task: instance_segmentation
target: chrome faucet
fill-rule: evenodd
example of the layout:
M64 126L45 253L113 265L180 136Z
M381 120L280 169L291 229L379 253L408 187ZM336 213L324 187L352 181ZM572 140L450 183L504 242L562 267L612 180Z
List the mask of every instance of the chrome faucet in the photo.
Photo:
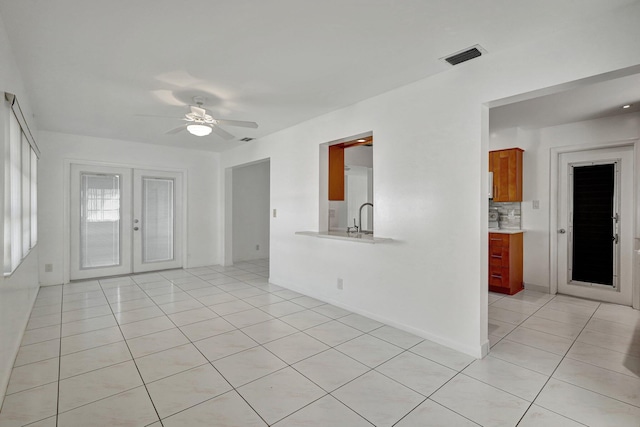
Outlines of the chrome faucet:
M366 202L361 205L359 209L359 230L362 234L364 231L364 229L362 225L362 211L364 207L368 205L372 207L373 207L373 204L369 202Z
M347 227L347 233L350 233L352 229L355 230L355 233L359 233L358 232L359 227L356 224L356 220L357 219L353 218L354 226L352 227Z

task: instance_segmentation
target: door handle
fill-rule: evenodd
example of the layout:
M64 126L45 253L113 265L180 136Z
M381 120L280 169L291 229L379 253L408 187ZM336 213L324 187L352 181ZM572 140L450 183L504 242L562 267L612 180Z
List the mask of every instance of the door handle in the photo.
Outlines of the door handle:
M559 228L558 233L563 234L567 233L566 232L566 230L564 229L560 229Z

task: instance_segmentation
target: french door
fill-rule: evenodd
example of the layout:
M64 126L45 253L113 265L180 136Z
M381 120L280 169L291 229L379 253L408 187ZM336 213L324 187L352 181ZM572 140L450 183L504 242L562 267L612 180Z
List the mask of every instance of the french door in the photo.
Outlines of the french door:
M182 267L182 243L181 216L182 210L181 173L114 167L71 164L71 257L70 280L126 274Z
M631 147L616 148L564 153L559 156L558 217L558 292L618 304L631 305L632 289L632 262L633 244L632 237L633 211L632 207L633 151Z

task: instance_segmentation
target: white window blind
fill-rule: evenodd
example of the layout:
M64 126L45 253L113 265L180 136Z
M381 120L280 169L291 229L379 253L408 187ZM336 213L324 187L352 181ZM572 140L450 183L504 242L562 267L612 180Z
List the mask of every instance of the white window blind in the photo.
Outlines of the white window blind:
M173 233L174 229L174 179L150 178L143 178L143 221L144 227L142 228L143 236L143 262L149 262L168 261L174 259L174 237Z
M26 124L14 96L5 93L5 97L11 104L8 139L5 143L5 149L4 174L5 178L4 217L4 272L7 276L12 273L35 245L37 241L37 153L34 149L35 145L25 132Z
M30 154L31 150L29 143L23 132L21 138L21 177L22 199L21 217L22 241L22 258L25 258L31 248L31 191L31 174L30 170L31 164L31 158Z
M120 175L82 173L81 178L81 200L80 237L81 251L80 255L81 261L80 265L81 269L105 267L120 265L120 184Z
M10 113L9 126L9 139L5 144L4 151L5 155L4 172L4 249L4 273L11 272L11 261L12 259L11 248L11 182L10 151L11 145L9 141L11 140L13 131L16 127L14 123L15 117Z
M31 188L31 228L30 245L33 249L37 242L37 233L38 229L37 220L37 162L38 158L34 150L30 150L31 172L31 178L30 182Z
M9 201L11 208L11 212L10 219L11 223L10 227L11 251L11 264L8 272L12 272L22 259L22 226L21 222L22 216L22 203L21 180L22 176L21 169L21 138L21 129L13 114L10 123L9 157L7 161L10 172L10 196Z

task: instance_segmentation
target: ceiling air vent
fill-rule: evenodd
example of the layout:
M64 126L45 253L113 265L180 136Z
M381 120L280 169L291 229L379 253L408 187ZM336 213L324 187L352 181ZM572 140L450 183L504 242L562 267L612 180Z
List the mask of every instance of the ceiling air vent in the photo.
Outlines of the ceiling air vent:
M255 138L246 137L241 139L240 140L240 141L247 142L254 140Z
M479 45L476 45L472 47L443 58L445 61L452 65L456 65L470 60L476 58L487 52Z

